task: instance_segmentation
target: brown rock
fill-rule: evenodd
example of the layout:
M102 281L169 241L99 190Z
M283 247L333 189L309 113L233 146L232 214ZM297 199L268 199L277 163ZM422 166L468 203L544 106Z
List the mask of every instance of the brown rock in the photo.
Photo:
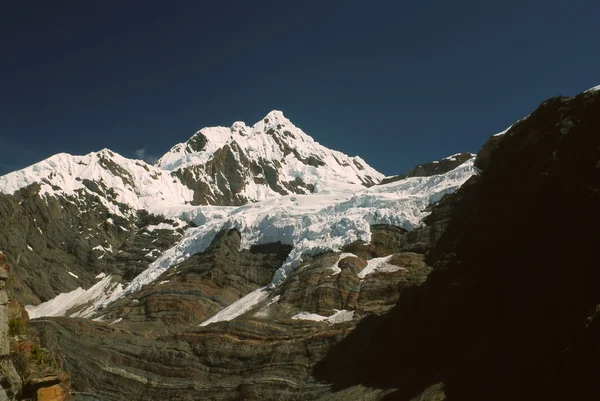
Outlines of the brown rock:
M67 399L68 393L60 384L56 384L49 387L42 387L37 390L36 399L38 401L63 401Z

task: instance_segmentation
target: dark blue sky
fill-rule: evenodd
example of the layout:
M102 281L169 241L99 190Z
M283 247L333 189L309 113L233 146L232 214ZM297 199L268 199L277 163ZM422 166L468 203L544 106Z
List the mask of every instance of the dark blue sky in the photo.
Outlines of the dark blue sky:
M4 1L0 13L0 174L20 168L59 152L83 154L106 147L132 158L137 149L145 148L148 155L160 155L204 126L226 125L240 119L251 125L272 109L278 109L323 145L360 157L385 174L403 173L412 165L462 151L477 151L486 138L528 114L544 99L558 94L573 95L600 83L600 6L598 1L401 1L68 1Z

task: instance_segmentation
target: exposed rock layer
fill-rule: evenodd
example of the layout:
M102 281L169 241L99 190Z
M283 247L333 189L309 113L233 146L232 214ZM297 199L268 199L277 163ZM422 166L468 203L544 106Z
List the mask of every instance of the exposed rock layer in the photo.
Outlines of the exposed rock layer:
M371 313L384 313L392 307L401 292L423 282L430 270L423 262L423 255L396 252L399 248L393 244L369 247L375 256L397 255L390 259L390 272L373 272L362 279L357 275L366 267L371 254L342 258L339 253L329 253L309 258L295 270L290 278L265 301L234 321L214 323L204 327L192 327L252 290L268 283L272 272L282 263L289 249L279 244L266 245L239 252L239 235L235 230L220 233L206 251L175 267L138 293L129 295L102 312L109 325L83 320L46 318L32 322L39 332L63 358L73 379L75 390L105 400L134 400L141 394L148 399L291 400L311 400L327 394L329 386L315 382L310 376L314 365L325 356L330 348L344 337L361 317ZM303 312L328 317L342 309L352 311L350 321L333 325L327 322L290 319ZM383 238L398 232L397 228L380 226L375 229ZM331 268L337 263L340 269L338 274Z

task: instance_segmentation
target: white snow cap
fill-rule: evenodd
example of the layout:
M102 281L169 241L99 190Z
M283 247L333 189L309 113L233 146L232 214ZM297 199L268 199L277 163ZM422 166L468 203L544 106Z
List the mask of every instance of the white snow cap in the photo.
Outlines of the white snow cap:
M129 159L107 149L81 156L75 156L65 153L57 154L33 165L0 177L0 192L9 194L35 183L40 184L40 196L74 196L79 189L89 193L93 193L85 184L86 180L101 182L106 189L113 189L116 203L103 195L98 198L113 214L124 215L117 203L127 204L132 210L145 209L154 212L155 208L167 205L184 203L192 199L193 193L175 177L171 176L169 172L157 168L142 161Z
M596 86L585 91L585 92L600 91L600 85Z
M299 179L306 184L314 185L316 192L326 188L352 185L356 186L377 183L383 179L384 175L375 170L359 157L350 157L340 152L329 149L321 145L286 118L281 111L273 110L262 119L250 127L243 122L237 121L230 127L210 127L201 129L186 142L178 144L158 160L156 166L167 171L173 171L195 166L202 166L209 162L218 150L228 147L240 164L243 159L276 167L279 183L289 183ZM279 195L265 184L257 184L252 176L246 175L244 183L243 196L251 201L259 201ZM204 182L210 187L216 187L214 180L204 169L198 173L197 179Z

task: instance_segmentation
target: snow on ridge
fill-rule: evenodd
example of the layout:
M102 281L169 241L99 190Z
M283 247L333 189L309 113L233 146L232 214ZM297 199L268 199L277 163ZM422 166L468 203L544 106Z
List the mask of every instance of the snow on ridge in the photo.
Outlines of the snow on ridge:
M301 312L293 316L291 319L296 320L305 320L323 322L327 322L330 324L336 324L346 322L353 320L354 316L354 311L342 310L335 310L334 314L328 317L313 313L305 312Z
M593 87L585 91L586 92L600 91L600 85Z
M332 276L341 273L342 270L339 266L339 262L343 259L347 257L358 257L354 254L350 253L343 253L339 255L338 259L334 265L329 268L331 269L333 273L331 274Z
M34 183L40 184L40 196L74 196L80 191L95 193L85 183L86 179L92 181L103 190L113 189L115 200L108 196L100 196L100 201L111 212L119 216L129 213L121 210L120 204L129 205L132 210L145 209L156 214L156 209L168 205L183 205L193 199L193 192L176 177L170 174L173 170L190 165L202 166L209 161L217 150L228 144L235 145L234 155L243 168L241 157L266 161L277 167L278 184L282 187L299 179L306 184L314 184L314 191L319 192L352 188L356 190L363 188L363 182L379 182L384 176L368 165L359 157L350 157L340 152L325 148L290 122L280 111L274 110L250 128L243 122L236 122L230 127L211 127L200 130L187 142L176 145L157 162L156 167L139 160L129 159L107 149L81 156L59 153L33 165L0 177L0 192L11 194ZM251 201L258 201L281 196L268 185L255 182L262 175L257 173L256 177L248 176L240 196ZM218 190L207 173L200 170L193 173L201 181ZM189 144L195 138L199 140L195 147ZM193 151L201 147L201 151Z
M501 136L507 133L510 128L512 128L513 125L510 126L504 130L498 133L493 135L495 137Z
M385 176L370 166L358 156L350 157L341 152L329 149L321 145L286 118L281 111L274 110L251 127L242 122L236 122L230 127L207 127L200 130L187 141L176 145L158 160L156 166L169 171L173 171L194 165L204 165L210 161L216 151L228 145L236 157L246 157L253 161L265 161L276 166L281 182L293 182L297 177L307 184L316 185L321 182L321 187L326 187L328 183L348 183L362 186L367 181L379 182ZM242 195L254 201L263 200L275 193L263 184L256 184L253 179L246 179L246 186ZM208 175L201 177L205 182L210 184L212 179ZM309 160L318 161L317 164L306 163Z
M262 287L250 293L222 310L215 315L201 323L199 326L206 326L209 324L221 321L227 321L239 316L252 309L254 306L268 298L270 291L268 287Z
M63 316L67 315L71 317L87 317L96 310L98 305L108 303L117 299L121 296L123 289L121 284L112 281L112 276L103 276L101 280L87 290L85 290L80 287L68 293L63 293L48 301L35 306L31 305L24 305L31 319L47 316Z
M84 180L94 181L102 184L107 190L112 189L116 197L116 202L123 203L130 206L134 209L147 209L153 213L153 206L159 206L165 203L183 203L192 199L192 192L177 179L167 172L149 165L142 161L129 159L107 149L81 156L75 156L65 153L59 153L23 169L10 173L0 177L0 192L10 194L35 183L40 184L40 196L72 196L80 190L92 193L84 184ZM113 213L122 216L123 214L118 205L105 197L99 196L101 202Z
M367 261L367 266L357 274L359 278L364 279L368 275L378 271L385 272L394 272L402 269L402 267L392 265L388 263L394 255L389 255L389 256L371 259Z

